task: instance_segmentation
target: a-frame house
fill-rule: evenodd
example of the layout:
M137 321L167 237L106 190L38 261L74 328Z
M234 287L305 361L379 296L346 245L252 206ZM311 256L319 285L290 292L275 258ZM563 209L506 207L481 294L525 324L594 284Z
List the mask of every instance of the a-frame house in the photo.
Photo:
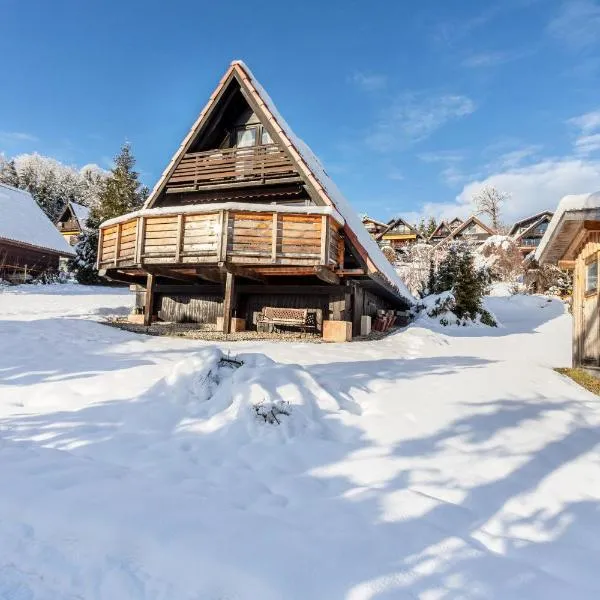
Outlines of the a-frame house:
M144 312L146 324L154 317L217 324L226 333L234 327L254 328L266 307L299 308L313 311L319 331L324 321L350 321L355 335L360 329L361 315L375 315L378 309L404 309L414 300L355 213L306 144L295 136L257 80L243 62L234 60L153 189L143 209L103 223L100 230L98 265L100 273L112 279L142 284L146 287Z
M69 201L66 205L56 221L56 226L67 242L72 246L76 244L81 233L85 230L87 220L89 216L89 208L85 206Z
M541 212L516 222L512 227L508 234L517 242L520 251L524 257L536 249L540 243L545 233L554 213L547 211Z
M381 233L377 239L381 240L382 245L388 245L395 249L415 243L421 239L421 237L416 228L400 217L396 217L388 222L386 230Z
M440 246L452 241L461 241L466 242L474 246L478 246L484 243L490 237L495 234L494 230L488 226L475 216L471 216L459 226L452 230L449 235L436 245Z
M447 238L451 234L452 230L451 229L446 221L441 221L433 232L429 237L428 241L432 244L436 244Z
M361 218L362 223L369 233L373 239L378 239L382 233L388 229L388 224L377 220L372 218L367 215L363 215Z

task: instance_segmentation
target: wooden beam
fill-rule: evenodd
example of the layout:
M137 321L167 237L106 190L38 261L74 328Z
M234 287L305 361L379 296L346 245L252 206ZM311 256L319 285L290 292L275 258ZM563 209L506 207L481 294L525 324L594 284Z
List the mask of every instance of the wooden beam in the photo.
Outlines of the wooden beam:
M321 265L328 265L328 243L329 239L328 232L328 215L322 215L321 220L321 241L320 239L321 247L321 258L320 256Z
M119 223L117 224L116 235L115 251L114 258L114 263L113 263L116 268L120 251L121 241L122 225L123 224Z
M223 333L227 334L231 332L231 320L233 311L235 308L235 276L232 272L227 272L225 284L225 290L223 308Z
M271 255L271 260L273 263L276 262L277 256L278 231L278 213L274 211L273 215L272 228Z
M340 283L340 278L332 271L326 267L322 266L316 266L313 270L315 275L320 279L325 282L330 284L337 285Z
M177 225L176 249L175 256L175 262L177 263L181 262L181 254L183 242L184 229L185 225L185 215L182 213L180 213L177 218L178 218Z
M253 188L261 188L269 186L290 183L302 183L301 177L284 177L262 181L258 179L249 180L244 182L235 182L205 185L199 184L195 186L179 187L167 187L165 194L173 194L199 192L210 191L215 191L224 189Z
M575 268L576 262L575 260L559 260L558 263L558 267L561 269L568 270L572 270Z
M583 225L584 229L588 230L589 231L600 231L600 221L598 220L584 220Z
M196 271L198 277L204 280L212 282L219 284L222 283L222 275L220 271L214 268L197 268Z
M149 326L152 321L152 317L154 310L154 295L155 275L151 273L148 273L146 283L145 297L144 312L144 325Z
M339 269L335 270L336 274L342 277L347 276L351 277L352 276L363 276L367 275L366 271L364 269L360 268L356 268L354 269Z
M221 262L225 262L227 255L228 231L229 211L220 210L221 220L221 226L219 240L219 245L218 260Z

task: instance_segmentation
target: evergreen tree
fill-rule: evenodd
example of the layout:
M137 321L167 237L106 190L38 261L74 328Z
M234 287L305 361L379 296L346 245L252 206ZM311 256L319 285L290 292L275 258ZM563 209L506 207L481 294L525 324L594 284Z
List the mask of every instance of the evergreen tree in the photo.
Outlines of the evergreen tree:
M425 228L425 236L428 238L433 234L436 229L438 225L435 218L434 217L430 217Z
M416 229L420 236L427 237L426 234L426 229L425 220L422 218L416 227Z
M427 293L430 294L434 293L436 278L435 267L433 258L431 258L429 262L429 269L427 283Z
M19 177L16 169L14 159L6 160L2 157L0 157L0 182L14 187L19 187Z
M125 143L122 147L120 152L115 158L115 163L100 195L99 202L99 215L102 220L107 220L138 209L142 206L147 195L147 189L139 183L138 173L134 170L135 162L129 143Z
M96 269L97 251L99 235L98 231L100 224L104 221L135 210L141 207L148 193L148 189L141 185L138 178L138 173L134 170L135 162L130 146L127 142L116 157L114 166L108 178L100 182L94 180L94 185L99 185L98 205L90 210L90 215L86 223L86 231L83 232L75 249L76 256L71 263L71 267L75 272L77 282L85 284L92 284L101 282Z
M96 210L92 209L86 223L86 229L80 234L79 239L75 247L76 256L69 262L69 269L75 273L76 280L81 284L91 285L99 283L101 281L96 268L97 252L99 237L99 227L101 220Z

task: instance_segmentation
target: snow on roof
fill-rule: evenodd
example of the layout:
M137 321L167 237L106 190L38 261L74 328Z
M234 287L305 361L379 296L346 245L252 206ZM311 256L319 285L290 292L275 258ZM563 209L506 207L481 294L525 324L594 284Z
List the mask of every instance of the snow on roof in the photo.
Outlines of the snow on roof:
M548 226L548 227L537 248L534 255L535 260L539 262L560 221L567 212L591 209L600 209L600 191L595 193L572 195L568 195L562 198Z
M76 218L79 224L82 229L86 227L86 223L90 213L90 209L87 207L80 204L74 202L70 203Z
M231 63L242 68L245 72L256 92L284 134L297 151L336 209L342 216L356 237L359 243L366 251L375 266L386 279L410 302L415 302L414 298L391 264L385 257L378 245L369 234L358 215L329 176L320 161L305 142L294 134L290 126L281 115L270 97L243 61L238 60Z
M51 221L37 204L29 192L0 183L0 238L31 245L61 253L61 255L73 255L73 250L67 243Z

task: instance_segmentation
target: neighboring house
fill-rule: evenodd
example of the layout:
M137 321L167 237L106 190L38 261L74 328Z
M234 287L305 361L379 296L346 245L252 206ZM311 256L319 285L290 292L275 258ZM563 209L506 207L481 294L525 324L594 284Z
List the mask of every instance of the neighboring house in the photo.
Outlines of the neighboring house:
M549 211L545 211L521 220L515 223L508 234L515 239L519 246L519 248L524 257L537 248L552 218L553 213Z
M382 233L388 228L388 224L371 218L367 215L363 215L361 218L363 224L373 239L378 239L378 236Z
M462 225L464 222L463 220L457 217L455 217L455 218L448 222L448 224L449 228L453 231Z
M68 202L63 211L56 222L56 226L67 242L72 246L76 244L80 235L86 228L86 223L89 216L89 208L74 202Z
M356 214L306 144L296 137L260 84L242 62L234 60L147 199L143 209L101 224L98 257L99 272L114 280L144 284L144 321L149 324L154 315L167 321L182 320L211 324L227 333L238 328L252 328L275 307L308 310L315 316L317 330L338 328L359 333L362 315L376 316L378 309L406 309L414 300Z
M573 292L572 303L573 325L573 366L586 365L600 367L600 291L598 279L600 252L600 192L593 194L567 196L562 199L544 235L535 252L534 258L539 265L552 264L564 269L573 271Z
M73 251L35 201L29 192L0 183L0 278L11 280L25 280L42 272L58 270L60 258L74 256Z
M449 235L438 243L438 246L454 241L460 241L467 242L473 245L478 246L484 243L490 236L494 235L494 230L474 216L471 216L460 225L451 231Z
M438 225L434 231L429 237L428 242L435 245L445 239L450 235L452 231L446 221L441 221Z
M388 222L387 227L384 231L380 233L378 238L382 246L383 245L388 245L395 249L395 250L405 246L413 244L422 239L422 237L418 232L415 227L411 225L401 218L398 217L393 219Z

